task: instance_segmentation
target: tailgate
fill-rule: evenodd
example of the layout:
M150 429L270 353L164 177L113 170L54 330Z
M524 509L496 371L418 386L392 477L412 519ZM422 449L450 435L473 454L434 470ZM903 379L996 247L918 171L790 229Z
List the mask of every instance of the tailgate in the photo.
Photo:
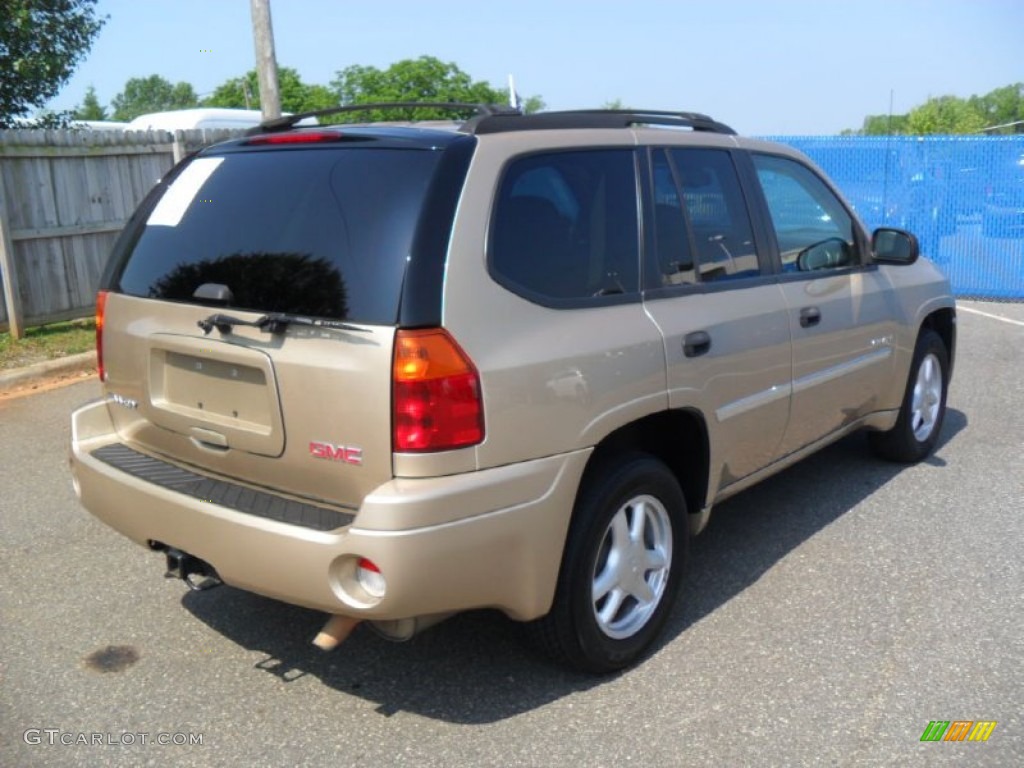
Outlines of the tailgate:
M352 132L323 131L280 135L281 146L242 141L211 148L178 166L142 205L119 240L102 283L107 294L102 343L109 406L122 441L222 476L307 498L350 507L358 506L367 493L391 478L391 386L392 348L403 286L418 225L441 154L433 145L400 145ZM270 316L288 320L259 328L250 324ZM205 323L217 314L230 320Z
M273 335L240 325L225 335L215 330L206 337L196 323L210 314L210 308L110 294L107 299L103 341L108 405L122 441L218 474L312 499L355 508L370 490L391 478L390 371L394 328L361 325L360 332L319 328L294 327ZM253 313L231 312L238 317L254 319Z

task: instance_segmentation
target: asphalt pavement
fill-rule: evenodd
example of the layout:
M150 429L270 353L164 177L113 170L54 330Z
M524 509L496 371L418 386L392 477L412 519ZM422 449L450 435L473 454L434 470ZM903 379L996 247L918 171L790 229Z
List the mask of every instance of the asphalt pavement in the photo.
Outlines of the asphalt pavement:
M643 663L617 676L596 678L563 671L526 649L515 624L490 611L455 617L405 644L387 643L362 627L334 653L326 654L309 645L324 617L227 587L197 594L162 576L162 560L106 528L77 506L66 460L70 410L99 393L95 380L0 403L0 765L5 766L543 766L851 766L1024 766L1024 304L964 303L959 317L960 343L942 442L934 458L914 467L893 466L870 457L863 435L854 435L716 508L707 532L693 541L690 571L664 640ZM920 742L931 720L996 720L988 742Z

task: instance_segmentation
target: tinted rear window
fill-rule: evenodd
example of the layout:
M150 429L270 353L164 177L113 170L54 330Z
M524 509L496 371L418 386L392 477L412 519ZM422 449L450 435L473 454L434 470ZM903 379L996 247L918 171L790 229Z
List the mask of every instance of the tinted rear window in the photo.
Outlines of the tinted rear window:
M176 177L149 215L134 244L120 278L120 291L135 296L190 302L194 291L204 283L228 285L234 297L231 307L264 312L286 312L375 324L395 324L405 269L422 204L441 152L415 149L349 148L246 152L197 158Z

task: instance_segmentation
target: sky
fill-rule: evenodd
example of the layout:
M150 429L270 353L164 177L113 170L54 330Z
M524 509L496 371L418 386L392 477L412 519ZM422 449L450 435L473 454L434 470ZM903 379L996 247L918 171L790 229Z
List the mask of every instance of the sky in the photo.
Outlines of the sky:
M704 112L748 135L814 135L859 127L866 115L888 113L891 98L894 112L903 114L930 97L950 94L966 97L1024 80L1024 0L616 0L530 0L436 1L270 0L278 65L296 68L304 82L328 85L337 71L353 64L385 68L396 61L428 55L453 63L474 78L503 88L511 72L521 96L540 95L550 109L596 108L618 98L627 107ZM202 97L225 81L255 67L249 0L98 0L97 11L109 17L87 57L48 109L73 109L91 84L103 105L108 105L129 78L158 74L173 82L188 81Z

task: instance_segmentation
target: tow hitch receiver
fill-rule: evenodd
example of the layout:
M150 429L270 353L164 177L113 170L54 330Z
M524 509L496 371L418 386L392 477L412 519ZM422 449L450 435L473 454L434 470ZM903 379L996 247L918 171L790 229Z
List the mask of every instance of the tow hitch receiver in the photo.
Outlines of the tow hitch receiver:
M167 548L165 552L167 567L165 578L175 578L183 580L192 591L202 591L218 586L223 583L214 568L208 563L190 554L174 548ZM203 581L196 581L192 577L203 577Z

